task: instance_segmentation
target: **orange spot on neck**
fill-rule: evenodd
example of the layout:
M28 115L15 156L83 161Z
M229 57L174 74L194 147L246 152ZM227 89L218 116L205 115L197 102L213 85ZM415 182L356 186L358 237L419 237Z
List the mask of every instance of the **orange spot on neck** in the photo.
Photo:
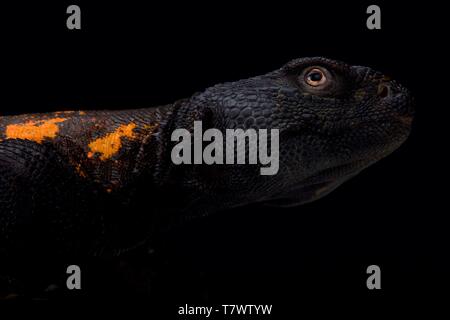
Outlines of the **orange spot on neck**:
M133 139L137 137L133 131L133 129L137 126L133 123L126 125L122 125L118 127L115 131L106 135L105 137L99 138L91 142L88 146L92 152L88 152L87 157L92 158L96 152L100 154L100 160L105 160L109 159L118 152L122 146L122 138L127 137L125 138Z

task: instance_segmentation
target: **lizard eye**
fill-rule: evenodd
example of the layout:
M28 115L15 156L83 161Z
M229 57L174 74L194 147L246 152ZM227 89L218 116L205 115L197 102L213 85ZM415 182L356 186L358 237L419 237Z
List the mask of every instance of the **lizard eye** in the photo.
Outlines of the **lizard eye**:
M307 84L313 87L316 87L324 85L327 81L327 78L325 73L322 69L317 67L313 67L305 73L304 80Z

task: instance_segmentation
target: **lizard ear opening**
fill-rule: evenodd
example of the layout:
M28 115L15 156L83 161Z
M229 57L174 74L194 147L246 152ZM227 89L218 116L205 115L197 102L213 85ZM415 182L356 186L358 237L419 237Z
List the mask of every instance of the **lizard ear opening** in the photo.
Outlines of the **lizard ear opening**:
M206 129L216 128L216 121L214 112L211 108L207 107L205 107L198 111L195 121L201 121L202 125L203 131L208 130Z

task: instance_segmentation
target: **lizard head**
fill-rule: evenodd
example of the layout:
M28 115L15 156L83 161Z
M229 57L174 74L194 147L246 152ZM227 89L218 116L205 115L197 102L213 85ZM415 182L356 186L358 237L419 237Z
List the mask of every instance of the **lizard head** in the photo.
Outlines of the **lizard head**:
M207 181L204 192L217 195L226 194L228 198L219 201L241 204L261 201L283 206L294 205L314 200L328 193L355 174L389 154L402 144L409 135L413 113L410 92L396 82L367 67L349 65L345 63L322 58L303 58L291 61L279 69L264 75L230 83L219 84L189 99L190 110L184 116L184 122L192 120L192 109L201 110L202 117L207 117L208 126L221 129L279 129L279 171L273 175L260 175L257 166L246 165L216 166L214 173L208 172L202 177L211 176L213 181Z

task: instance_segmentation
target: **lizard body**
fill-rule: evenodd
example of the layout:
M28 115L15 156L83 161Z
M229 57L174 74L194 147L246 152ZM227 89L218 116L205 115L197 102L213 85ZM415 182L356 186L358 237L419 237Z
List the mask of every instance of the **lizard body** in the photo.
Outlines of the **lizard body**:
M163 216L202 214L257 202L280 206L296 205L320 198L362 170L395 150L408 136L413 115L410 93L402 86L370 68L351 65L323 58L302 58L290 62L278 70L256 77L214 86L189 98L162 107L115 111L72 111L0 117L0 226L2 245L9 252L25 252L45 247L54 252L69 254L120 252L145 240ZM192 129L194 121L203 121L203 128L234 129L280 129L280 171L274 176L260 176L258 165L173 165L169 154L174 143L170 138L175 128ZM165 202L163 194L172 194L173 201Z

